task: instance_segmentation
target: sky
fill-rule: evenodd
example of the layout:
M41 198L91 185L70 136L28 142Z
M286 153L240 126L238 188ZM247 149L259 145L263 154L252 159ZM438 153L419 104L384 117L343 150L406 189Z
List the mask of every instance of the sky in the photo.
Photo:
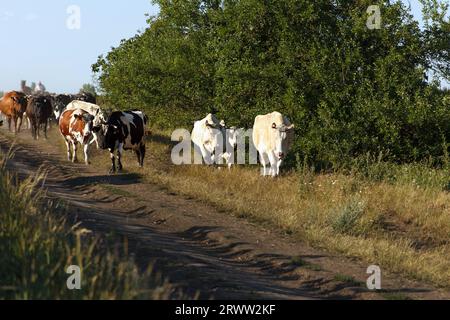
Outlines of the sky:
M50 92L73 93L78 92L83 84L93 82L91 67L99 55L107 53L111 47L119 45L121 39L129 38L136 34L138 30L144 30L147 24L145 14L156 15L158 11L157 7L151 4L151 0L135 0L131 1L85 0L18 0L12 1L0 0L0 36L1 42L0 49L0 90L6 91L20 89L20 80L28 80L28 85L34 82L42 81ZM410 2L414 15L420 19L421 13L421 7L418 0L402 0L406 3Z
M33 82L43 81L48 91L69 93L78 92L84 83L92 83L91 65L96 62L98 56L108 52L111 47L119 45L121 39L132 37L139 30L146 29L146 13L153 15L157 14L158 8L152 5L150 0L115 1L101 0L16 0L12 1L0 0L0 90L6 91L20 89L20 80L28 80L28 86ZM77 16L77 11L69 10L73 4L80 9L80 18L79 30L73 18Z

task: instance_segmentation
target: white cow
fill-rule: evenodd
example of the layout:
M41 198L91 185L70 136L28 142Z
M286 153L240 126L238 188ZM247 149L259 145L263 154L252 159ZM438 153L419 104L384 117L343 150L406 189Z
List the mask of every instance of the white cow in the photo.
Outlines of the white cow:
M195 150L201 153L203 159L207 165L212 165L219 158L223 158L230 168L232 164L232 152L227 152L227 150L231 150L237 144L237 132L236 128L226 128L225 123L223 120L219 122L215 116L209 113L204 119L195 122L191 137Z
M106 117L104 113L99 106L91 103L89 103L82 101L74 100L68 104L65 110L75 110L80 109L88 113L93 116L94 116L93 125L95 127L97 127L105 123L106 123ZM92 142L91 140L89 144L96 143L97 149L99 149L98 135L96 131L94 131L93 133L93 137Z
M294 125L284 116L278 112L274 112L266 115L260 115L256 117L253 129L253 142L260 156L260 161L263 168L262 176L270 175L273 177L278 176L280 171L280 167L292 144L294 136ZM267 165L270 164L270 169L267 173Z

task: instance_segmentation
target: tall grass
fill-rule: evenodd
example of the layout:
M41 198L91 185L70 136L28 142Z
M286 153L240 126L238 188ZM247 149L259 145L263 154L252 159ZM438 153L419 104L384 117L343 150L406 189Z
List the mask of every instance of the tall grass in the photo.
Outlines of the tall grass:
M22 181L20 181L6 169L7 157L0 156L0 299L161 299L170 298L175 291L173 287L159 276L151 273L150 269L142 271L121 249L112 247L105 242L93 237L89 231L78 226L70 226L56 205L47 202L44 197L44 192L39 185L44 175L39 173ZM81 269L81 290L68 290L66 283L69 276L66 272L69 265L78 265Z

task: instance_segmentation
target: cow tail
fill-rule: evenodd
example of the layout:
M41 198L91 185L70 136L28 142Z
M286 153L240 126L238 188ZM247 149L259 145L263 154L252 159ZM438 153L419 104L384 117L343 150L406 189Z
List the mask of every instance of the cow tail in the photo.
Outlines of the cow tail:
M149 120L147 115L145 113L144 116L144 125L147 125L148 121Z

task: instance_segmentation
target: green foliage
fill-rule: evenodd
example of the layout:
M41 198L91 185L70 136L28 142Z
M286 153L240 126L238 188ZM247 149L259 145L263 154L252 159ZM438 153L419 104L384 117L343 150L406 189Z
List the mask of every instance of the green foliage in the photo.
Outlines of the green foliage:
M90 84L83 84L83 85L79 92L82 93L89 93L93 95L94 97L97 96L97 93L94 85Z
M331 224L334 231L343 234L355 235L358 232L357 227L358 221L362 216L366 207L366 203L358 196L353 196L350 200L335 212L334 219Z
M446 7L438 1L425 1L424 13L429 22L422 31L402 1L381 1L271 0L188 0L156 0L162 12L156 17L149 17L147 29L99 58L93 68L105 97L105 103L117 108L137 107L146 110L153 125L168 129L180 126L191 128L192 122L214 111L230 125L252 127L255 115L276 110L286 114L296 125L297 136L292 154L307 158L319 169L339 166L356 156L384 152L389 155L388 161L411 162L431 157L444 159L443 143L450 139L450 114L448 93L440 89L438 80L426 82L426 74L431 71L441 77L450 79L450 42L449 21L445 20ZM370 31L366 26L368 5L380 5L382 16L382 29Z

